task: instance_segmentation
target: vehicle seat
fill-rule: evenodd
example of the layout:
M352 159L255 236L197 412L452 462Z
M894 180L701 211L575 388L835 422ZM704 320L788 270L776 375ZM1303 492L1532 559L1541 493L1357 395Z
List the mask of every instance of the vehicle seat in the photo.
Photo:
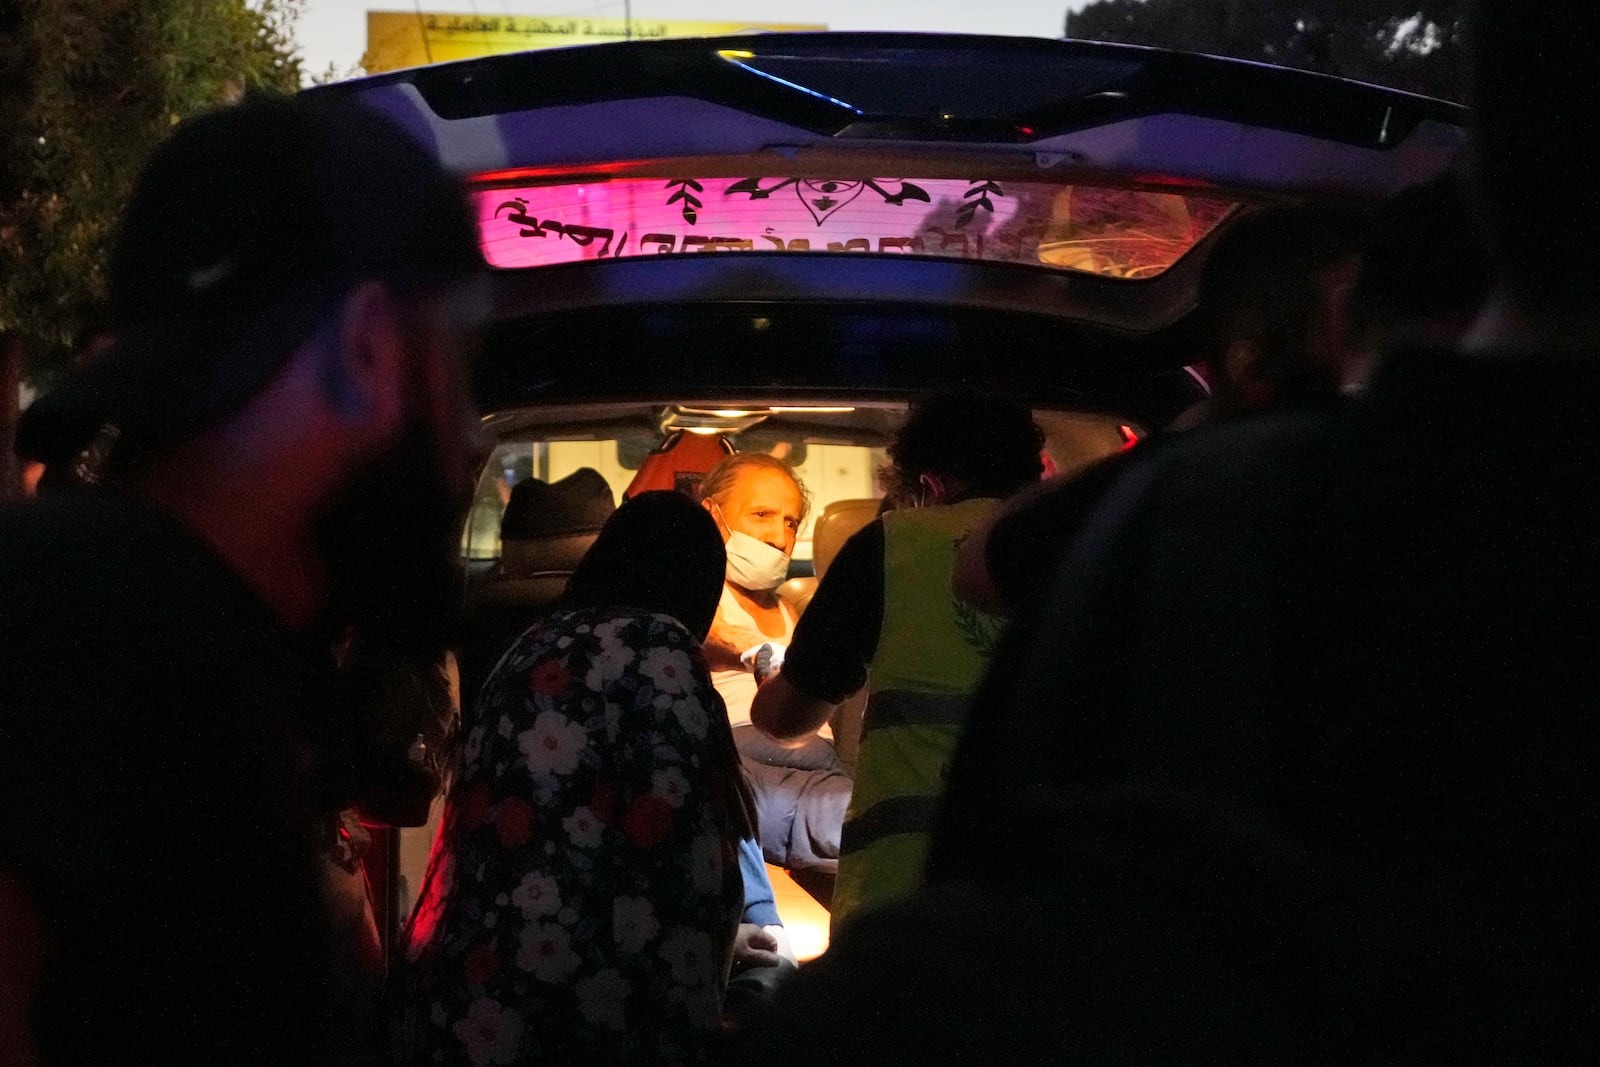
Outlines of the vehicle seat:
M469 591L464 620L460 669L463 699L469 709L494 665L521 633L549 610L564 593L569 578L615 507L612 492L602 475L588 467L550 484L531 477L514 486L502 520L502 553L499 565Z
M860 498L834 501L827 506L817 520L813 533L814 561L818 577L823 575L847 540L878 517L881 501L875 498Z
M835 501L826 506L816 521L813 533L813 562L815 577L800 577L789 579L777 588L776 594L801 612L809 603L818 583L846 540L877 517L880 501L873 498L860 498Z
M659 490L676 490L698 499L698 487L705 474L724 458L736 450L721 434L702 435L680 431L671 435L656 449L647 455L623 495L624 501L645 492Z

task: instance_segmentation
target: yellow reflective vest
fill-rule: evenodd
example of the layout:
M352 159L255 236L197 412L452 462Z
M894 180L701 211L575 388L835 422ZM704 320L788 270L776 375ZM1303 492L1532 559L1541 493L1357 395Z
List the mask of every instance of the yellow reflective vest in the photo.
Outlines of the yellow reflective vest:
M998 501L986 498L885 514L884 523L884 599L882 629L869 672L868 694L852 794L843 829L838 876L831 909L834 928L856 911L904 897L920 884L935 808L943 791L946 765L959 739L969 700L987 668L1001 623L953 596L951 581L956 550L973 527Z

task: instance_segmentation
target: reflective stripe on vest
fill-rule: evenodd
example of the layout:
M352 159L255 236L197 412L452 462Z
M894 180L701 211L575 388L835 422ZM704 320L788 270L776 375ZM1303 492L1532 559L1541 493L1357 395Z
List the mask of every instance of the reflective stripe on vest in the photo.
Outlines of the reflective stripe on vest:
M955 598L949 584L958 545L995 502L977 499L953 505L890 513L885 516L884 623L869 674L869 697L863 721L853 792L843 831L840 864L831 913L835 924L862 907L879 905L909 894L919 884L934 814L943 791L945 768L959 738L969 698L985 671L1000 623Z
M863 718L862 733L864 737L880 729L915 725L960 727L964 723L969 699L967 695L944 695L883 691L872 694L871 714Z
M875 805L868 811L848 824L841 843L841 857L848 856L867 848L884 838L898 834L925 833L931 831L939 797L931 795L891 797Z

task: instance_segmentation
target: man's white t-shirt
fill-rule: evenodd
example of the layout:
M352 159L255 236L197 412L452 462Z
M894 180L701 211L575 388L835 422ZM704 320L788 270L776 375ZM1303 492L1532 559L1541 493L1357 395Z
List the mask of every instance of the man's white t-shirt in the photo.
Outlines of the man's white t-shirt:
M747 725L751 722L750 709L758 687L751 669L713 670L712 677L714 686L725 702L731 726ZM719 613L729 624L763 633L753 617L745 610L725 583L722 591ZM785 626L783 634L769 639L787 645L792 638L797 618L792 607L780 599L779 604Z

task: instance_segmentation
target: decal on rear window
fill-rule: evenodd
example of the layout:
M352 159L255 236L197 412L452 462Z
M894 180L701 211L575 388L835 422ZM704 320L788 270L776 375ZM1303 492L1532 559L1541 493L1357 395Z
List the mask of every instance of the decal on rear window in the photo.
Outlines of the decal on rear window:
M516 269L603 258L735 251L877 253L959 258L1032 265L1123 278L1148 278L1164 272L1220 222L1235 205L1214 197L1147 189L978 179L810 178L780 176L735 178L635 178L481 187L472 191L483 251L492 267Z

